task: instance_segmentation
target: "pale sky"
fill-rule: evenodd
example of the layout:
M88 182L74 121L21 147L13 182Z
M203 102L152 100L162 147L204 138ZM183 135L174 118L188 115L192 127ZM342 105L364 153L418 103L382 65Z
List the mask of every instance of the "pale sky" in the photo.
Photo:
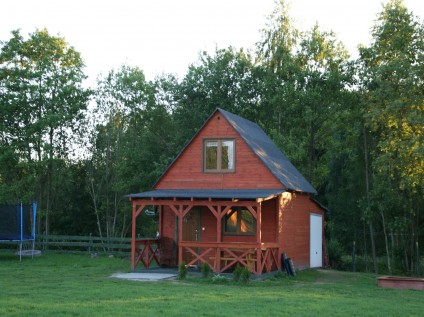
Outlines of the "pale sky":
M89 82L93 84L99 72L105 74L110 70L124 64L141 67L149 81L161 73L174 73L181 79L188 69L188 65L197 61L199 52L205 50L213 54L216 47L221 48L232 47L250 49L260 38L260 30L265 26L266 18L272 11L275 5L274 0L124 0L117 1L107 0L61 0L15 0L2 2L0 8L0 41L11 39L10 31L19 28L25 37L37 29L47 28L51 35L59 35L65 37L66 41L81 53L86 65L86 73L89 77ZM323 30L333 30L337 35L338 39L344 43L352 56L357 56L357 45L369 43L371 27L386 0L291 0L290 16L294 21L295 26L303 30L309 30L317 21ZM406 7L423 20L424 16L424 0L405 0Z

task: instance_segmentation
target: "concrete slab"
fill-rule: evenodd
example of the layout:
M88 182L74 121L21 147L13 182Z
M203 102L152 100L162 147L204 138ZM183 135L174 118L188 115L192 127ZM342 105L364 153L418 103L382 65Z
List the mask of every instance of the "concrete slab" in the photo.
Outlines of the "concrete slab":
M176 277L176 274L160 273L116 273L111 276L111 277L130 280L139 281L155 281Z

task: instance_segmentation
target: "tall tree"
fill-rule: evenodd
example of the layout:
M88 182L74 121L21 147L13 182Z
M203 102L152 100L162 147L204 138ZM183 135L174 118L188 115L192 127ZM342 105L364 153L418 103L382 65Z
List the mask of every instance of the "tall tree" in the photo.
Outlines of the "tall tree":
M424 25L419 22L400 0L391 0L384 6L372 31L373 39L371 45L360 49L360 57L363 72L361 76L367 104L365 118L367 126L375 140L375 147L373 153L373 195L377 201L373 202L380 207L373 210L380 215L385 240L385 248L389 267L391 267L391 252L389 232L393 230L404 237L402 247L405 251L405 267L413 269L413 247L423 220L419 216L424 194L424 70ZM386 202L392 202L381 209L382 189L396 189L393 199L384 198ZM390 206L398 206L394 211ZM392 201L396 197L396 202Z
M268 17L267 24L261 32L262 35L260 40L257 44L256 57L256 65L262 69L264 73L263 82L263 91L260 104L260 109L256 117L258 121L266 123L266 127L262 124L267 132L272 135L273 139L281 147L281 140L280 136L288 132L287 127L291 126L285 120L288 118L285 113L287 105L291 105L296 98L294 92L296 88L295 76L299 71L298 65L295 62L295 54L298 47L300 32L293 24L289 14L289 8L285 0L276 1L276 5L273 11Z
M139 191L150 189L163 170L170 161L170 153L174 153L173 140L174 133L173 124L167 107L171 107L167 87L174 85L172 79L162 78L154 82L147 82L143 72L140 68L123 65L119 70L111 70L108 75L99 80L95 98L96 104L93 115L93 130L88 169L88 180L87 185L92 201L93 209L97 219L97 230L101 236L126 236L131 220L128 216L130 207L125 201L124 195L130 192Z
M252 58L242 50L236 50L230 47L226 49L218 49L212 56L205 52L200 53L198 62L190 66L188 72L179 85L176 96L176 100L177 104L174 110L174 115L177 123L181 128L179 135L179 143L183 144L188 141L201 126L201 125L216 108L219 107L246 117L255 117L257 113L256 108L260 101L259 82L260 84L260 71L253 66Z
M46 29L29 34L29 39L24 39L18 30L12 32L12 38L8 41L2 42L0 57L0 68L1 114L3 119L1 135L1 144L12 148L20 163L27 166L25 178L29 184L25 191L30 191L33 198L37 198L41 207L45 212L45 232L49 233L49 215L52 210L53 183L56 171L55 164L56 160L66 160L70 153L73 143L81 129L81 124L88 101L89 91L83 88L82 83L86 77L83 72L84 64L80 55L75 49L67 44L64 38L56 36L51 36Z
M352 83L352 70L347 64L348 55L342 44L337 40L332 32L321 31L317 25L310 32L302 33L293 26L289 17L289 12L285 1L280 1L272 15L266 29L262 33L263 38L258 44L258 62L266 71L264 82L264 94L261 99L261 112L266 123L266 129L278 145L303 173L311 183L319 189L324 185L329 171L326 156L334 136L333 124L335 117L343 110L344 103L343 99L348 95L348 90Z

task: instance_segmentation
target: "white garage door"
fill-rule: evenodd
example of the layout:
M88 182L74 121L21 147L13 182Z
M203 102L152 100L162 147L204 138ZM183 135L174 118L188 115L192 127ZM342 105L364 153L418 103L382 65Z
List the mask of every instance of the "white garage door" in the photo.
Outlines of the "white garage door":
M310 216L310 268L318 267L322 267L322 216L320 215L311 213Z

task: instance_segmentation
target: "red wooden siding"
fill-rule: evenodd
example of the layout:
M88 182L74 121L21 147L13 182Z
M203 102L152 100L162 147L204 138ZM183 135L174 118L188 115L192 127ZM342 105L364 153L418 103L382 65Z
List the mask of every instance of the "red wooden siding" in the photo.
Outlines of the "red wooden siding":
M281 202L280 222L279 237L279 243L281 246L281 251L286 253L288 257L292 258L297 269L298 268L306 268L310 266L310 214L313 213L322 215L324 219L324 212L314 202L310 200L309 196L305 194L295 193L291 193L285 192Z
M263 202L262 207L262 242L276 242L277 237L276 233L277 227L277 214L276 208L278 207L276 198L268 201Z
M217 227L216 218L208 208L204 207L202 207L201 216L201 233L200 238L202 242L216 242L217 240Z
M199 188L208 189L244 189L267 188L275 189L284 187L275 177L263 164L261 160L251 150L221 114L218 111L206 124L200 132L192 141L180 156L156 184L155 189L195 189ZM236 138L236 165L235 163L236 173L218 174L203 173L203 140L206 138Z
M175 240L176 220L175 222L176 217L173 211L168 207L163 207L162 215L161 220L162 223L159 225L161 226L160 231L161 237L166 237Z

